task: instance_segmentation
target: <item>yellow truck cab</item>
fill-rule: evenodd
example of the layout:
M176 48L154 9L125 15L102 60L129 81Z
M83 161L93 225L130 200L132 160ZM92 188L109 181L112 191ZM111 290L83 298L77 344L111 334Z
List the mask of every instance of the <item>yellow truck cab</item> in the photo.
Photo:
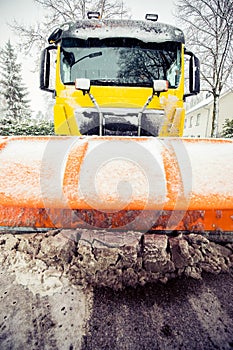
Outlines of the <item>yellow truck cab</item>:
M107 20L99 18L99 13L88 13L88 19L66 24L52 33L48 39L50 46L44 49L42 53L40 77L40 89L54 93L55 98L54 115L55 133L61 135L83 135L162 136L182 136L185 115L184 104L185 97L198 93L200 88L199 61L194 54L185 50L184 43L184 36L181 30L170 25L157 22L158 15L146 15L146 20ZM55 89L50 87L50 50L57 50L56 59L56 66ZM184 94L185 76L185 55L189 55L189 92Z

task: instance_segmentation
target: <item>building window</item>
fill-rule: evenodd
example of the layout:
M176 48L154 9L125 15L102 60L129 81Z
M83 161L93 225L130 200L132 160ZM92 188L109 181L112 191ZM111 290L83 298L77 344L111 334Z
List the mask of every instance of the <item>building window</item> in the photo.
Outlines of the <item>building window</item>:
M187 119L185 119L184 124L184 129L188 128L187 127Z
M193 116L190 117L189 125L190 129L193 125Z
M200 124L200 116L202 115L198 114L196 120L196 126L199 126Z

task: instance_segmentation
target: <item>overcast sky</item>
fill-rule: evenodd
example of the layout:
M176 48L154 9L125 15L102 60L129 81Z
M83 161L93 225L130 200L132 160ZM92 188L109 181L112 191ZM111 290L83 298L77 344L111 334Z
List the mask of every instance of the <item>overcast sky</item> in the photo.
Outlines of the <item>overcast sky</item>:
M43 18L43 10L32 0L0 0L0 46L3 46L9 38L14 46L21 39L12 33L7 25L15 19L19 22L27 24L31 24ZM174 0L125 0L128 7L131 11L132 17L134 19L144 19L146 13L155 13L159 15L159 21L175 25L175 20L173 16L174 6ZM25 84L30 87L31 93L30 99L32 100L32 106L34 110L40 108L37 106L42 104L40 98L41 93L38 87L38 76L37 76L29 71L33 69L33 61L30 62L30 57L27 57L26 63L24 58L22 62L23 66L23 76ZM35 102L39 100L39 103Z
M154 13L159 15L159 21L162 22L175 25L175 20L173 16L174 8L174 1L172 0L127 0L125 1L127 5L131 10L132 16L132 18L139 19L144 19L146 13Z

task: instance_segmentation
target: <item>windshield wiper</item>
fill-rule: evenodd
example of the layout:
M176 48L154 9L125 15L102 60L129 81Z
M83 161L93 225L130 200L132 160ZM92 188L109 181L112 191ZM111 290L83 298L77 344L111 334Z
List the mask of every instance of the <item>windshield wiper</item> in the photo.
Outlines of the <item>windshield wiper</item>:
M119 81L115 79L91 79L91 85L95 85L108 84L114 85L119 83Z
M95 85L99 86L103 85L108 86L119 86L143 87L152 87L152 83L150 82L136 82L132 83L124 81L117 79L90 79L91 85ZM68 85L73 85L76 83L74 82L66 82L63 84Z
M130 82L124 81L120 79L91 79L91 85L102 85L119 86L130 86L135 87L133 86L140 87L152 87L152 82L148 81L149 82Z
M73 63L72 64L70 67L72 67L79 62L87 58L92 58L100 56L102 56L102 52L100 50L99 52L95 52L84 56L80 58Z

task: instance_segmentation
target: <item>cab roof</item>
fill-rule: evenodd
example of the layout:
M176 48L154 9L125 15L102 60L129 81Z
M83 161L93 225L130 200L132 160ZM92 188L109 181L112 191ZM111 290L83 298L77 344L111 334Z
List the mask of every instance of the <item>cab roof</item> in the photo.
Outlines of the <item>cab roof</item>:
M118 20L110 19L112 20L98 19L88 19L84 20L79 20L76 22L64 24L61 28L62 30L61 38L77 38L85 40L92 38L106 39L107 38L132 38L140 40L144 42L155 42L157 43L170 41L184 43L185 41L183 32L179 29L168 24L146 20Z

